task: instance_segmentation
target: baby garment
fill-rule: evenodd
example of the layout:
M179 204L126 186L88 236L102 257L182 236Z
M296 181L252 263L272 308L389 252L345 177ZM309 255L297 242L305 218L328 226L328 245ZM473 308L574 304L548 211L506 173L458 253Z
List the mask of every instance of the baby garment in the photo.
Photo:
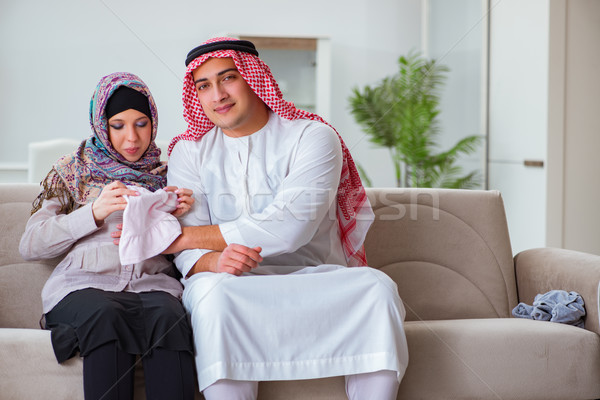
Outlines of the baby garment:
M154 192L141 187L133 186L127 188L140 192L140 196L124 196L128 203L123 213L123 227L119 245L119 256L122 265L134 264L160 254L181 234L181 227L177 218L170 214L177 208L177 194L160 189Z

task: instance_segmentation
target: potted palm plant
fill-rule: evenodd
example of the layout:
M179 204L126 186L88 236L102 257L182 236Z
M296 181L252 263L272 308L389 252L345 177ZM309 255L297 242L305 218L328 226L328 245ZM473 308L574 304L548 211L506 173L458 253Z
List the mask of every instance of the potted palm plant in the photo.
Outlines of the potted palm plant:
M475 135L465 137L448 150L435 152L437 147L436 139L440 130L438 121L440 88L444 82L448 68L431 59L427 59L416 53L412 52L399 58L399 71L392 76L384 78L377 86L365 86L362 91L355 87L349 99L351 112L357 122L368 135L373 143L389 148L395 169L395 174L398 187L419 187L474 188L480 183L477 171L463 175L461 167L456 164L458 157L472 153L476 150L482 137ZM363 169L358 168L368 186L369 180Z

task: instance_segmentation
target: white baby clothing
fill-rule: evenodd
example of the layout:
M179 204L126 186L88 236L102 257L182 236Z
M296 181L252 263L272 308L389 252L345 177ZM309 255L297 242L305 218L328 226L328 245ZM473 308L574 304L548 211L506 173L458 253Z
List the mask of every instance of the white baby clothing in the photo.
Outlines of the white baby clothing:
M181 233L181 227L176 217L171 214L177 207L177 194L160 189L154 192L141 187L133 186L127 188L140 192L140 196L124 196L128 203L123 213L123 226L119 246L119 254L122 265L134 264L159 254L167 248Z

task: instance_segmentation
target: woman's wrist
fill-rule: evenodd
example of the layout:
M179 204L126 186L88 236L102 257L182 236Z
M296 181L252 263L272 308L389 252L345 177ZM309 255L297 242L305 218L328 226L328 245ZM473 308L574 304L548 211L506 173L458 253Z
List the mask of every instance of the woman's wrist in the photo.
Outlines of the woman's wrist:
M96 206L96 202L95 200L92 204L91 208L92 210L92 214L97 227L99 227L103 225L104 223L104 218L100 219L97 214Z

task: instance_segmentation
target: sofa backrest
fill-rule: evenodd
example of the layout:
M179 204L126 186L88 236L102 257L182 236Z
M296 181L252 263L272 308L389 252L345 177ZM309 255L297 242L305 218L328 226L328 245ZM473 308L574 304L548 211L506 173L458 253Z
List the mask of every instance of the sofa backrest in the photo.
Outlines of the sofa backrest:
M517 305L517 293L512 253L503 203L500 193L496 191L468 190L387 188L383 189L366 189L376 216L365 241L368 264L385 272L395 280L407 311L407 320L429 320L498 317L509 317L512 309Z
M29 216L33 200L39 192L40 184L0 184L0 328L39 328L39 321L42 315L41 290L44 284L58 260L48 260L37 262L28 262L23 260L18 251L18 245Z
M407 310L407 320L425 320L494 317L508 317L517 300L513 261L502 199L498 192L490 191L385 188L366 190L377 217L367 235L365 244L369 265L385 272L395 280ZM34 262L24 261L18 251L18 244L30 214L31 204L39 191L39 184L0 184L0 327L38 328L42 310L40 294L42 287L59 259Z

